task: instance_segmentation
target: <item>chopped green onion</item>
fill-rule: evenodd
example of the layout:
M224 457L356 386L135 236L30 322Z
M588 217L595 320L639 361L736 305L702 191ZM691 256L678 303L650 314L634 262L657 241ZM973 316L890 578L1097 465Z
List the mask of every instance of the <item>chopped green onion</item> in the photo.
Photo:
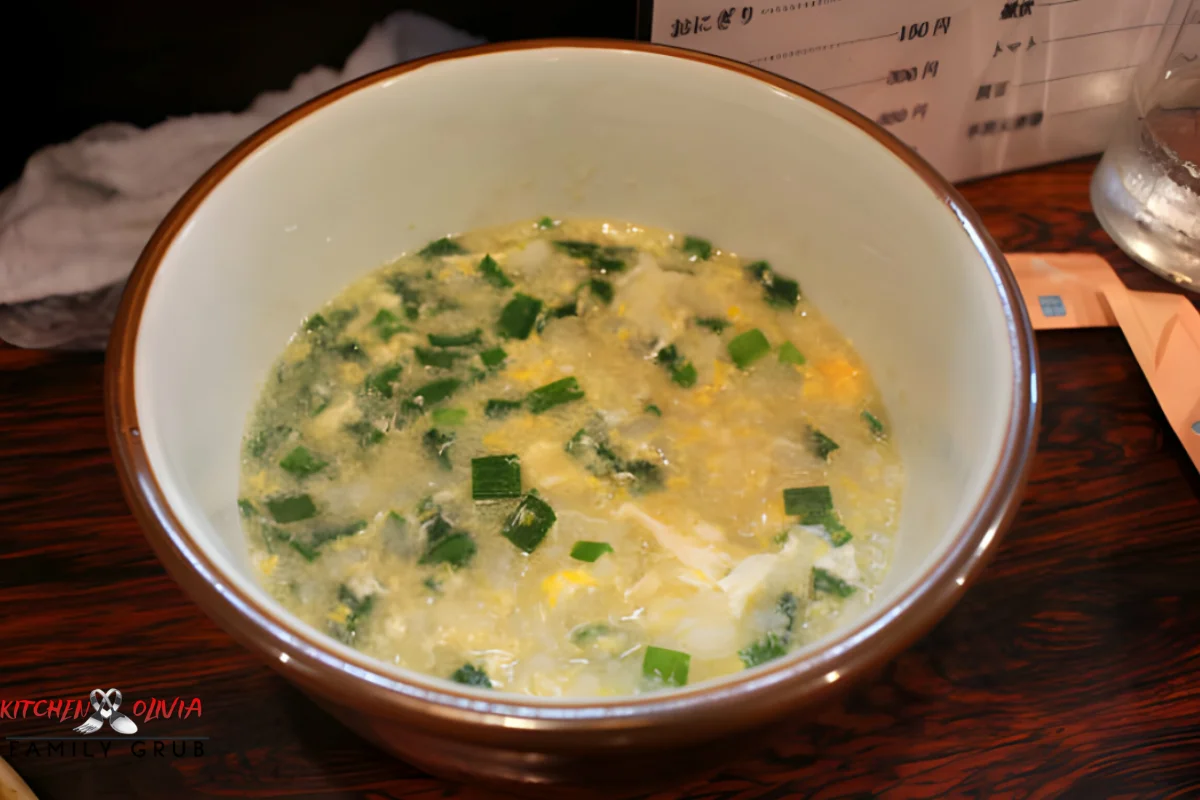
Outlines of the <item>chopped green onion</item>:
M297 393L297 397L301 404L307 411L310 418L318 415L327 408L331 401L331 391L325 385L303 385Z
M526 399L526 403L531 413L540 414L552 408L581 399L586 395L573 375L537 388L530 392Z
M553 243L556 248L561 251L572 257L586 260L594 258L600 254L601 250L601 246L595 243L573 240L561 240Z
M306 477L322 470L329 463L316 457L305 446L297 446L280 461L280 467L286 471L298 477Z
M631 491L635 494L642 494L662 487L662 479L660 466L650 461L640 459L632 461L627 461L619 464L616 477L620 480L631 480Z
M428 340L431 345L437 347L457 347L474 345L479 343L482 338L482 330L477 328L475 330L460 334L428 334Z
M392 398L396 387L399 382L399 377L402 371L402 365L391 365L368 377L365 381L364 386L367 391L379 394L386 398Z
M313 533L310 542L313 547L317 548L331 541L355 535L366 529L367 524L365 520L359 520L339 527L323 529Z
M436 460L444 470L449 471L453 468L448 452L456 437L453 433L444 433L433 427L423 435L422 441L424 448L428 454Z
M495 288L504 289L512 287L514 283L501 269L497 263L489 254L482 259L479 264L479 270L485 280Z
M612 283L606 280L597 278L593 278L588 283L591 293L605 304L611 304L614 296L614 289Z
M619 481L629 481L632 493L641 494L660 488L662 484L661 470L659 465L646 460L625 461L612 450L603 431L593 433L585 429L579 429L567 443L563 449L580 460L588 471L599 477L611 477Z
M421 299L420 294L409 285L405 277L400 275L392 275L385 279L392 291L401 298L406 317L411 320L417 319L420 315Z
M422 581L422 585L434 594L440 594L441 582L432 576L428 576Z
M657 679L668 685L682 686L687 684L690 665L690 655L683 652L648 645L643 660L643 676Z
M656 362L670 370L672 381L684 388L689 388L695 384L698 377L698 372L692 363L679 355L676 347L672 344L660 349L655 356Z
M691 256L693 261L698 259L708 261L711 257L713 248L710 242L702 238L691 236L685 236L681 250Z
M604 554L614 552L613 547L609 544L605 542L577 541L573 546L570 552L570 557L577 560L589 563L593 563Z
M439 408L432 411L432 420L435 425L440 425L457 426L463 424L466 420L468 416L468 411L464 408Z
M671 373L672 381L684 388L689 388L695 385L699 374L693 364L689 361L685 361L682 365L677 365L671 369Z
M786 638L772 632L767 634L760 640L740 650L738 654L746 668L751 668L786 655L788 651L788 643Z
M820 567L814 567L812 571L812 583L814 592L818 592L835 595L840 598L847 598L855 593L855 587L832 573Z
M671 367L678 363L680 359L676 346L673 344L662 347L655 355L655 362L664 366Z
M459 359L466 358L467 354L451 350L437 349L429 349L416 347L415 352L418 362L424 366L443 368L452 368Z
M426 552L417 563L423 565L446 564L456 569L468 565L478 551L476 545L469 533L459 531L442 537L431 543Z
M590 268L604 274L623 271L626 267L625 260L607 255L601 255L592 259L589 263Z
M308 494L280 496L266 501L267 508L273 519L278 523L284 524L308 519L316 515L316 505Z
M304 326L305 332L320 333L322 337L339 332L352 320L358 315L359 311L357 307L348 309L333 309L328 312L328 318L319 313L313 315L305 320Z
M789 631L793 630L796 620L798 612L798 599L792 592L788 591L782 594L778 602L777 609L787 620L786 630Z
M804 520L820 518L832 511L834 507L830 486L810 486L808 487L788 488L783 490L783 497L786 514L790 516L800 516Z
M885 427L882 421L868 410L863 410L861 414L862 419L866 422L873 436L879 439L886 438L886 432Z
M486 367L491 368L503 364L507 357L506 351L499 347L495 347L487 350L482 351L479 355L482 362Z
M442 516L440 508L438 508L433 515L424 519L421 528L425 532L427 544L431 546L440 541L448 535L453 532L453 525Z
M249 518L257 514L257 509L251 501L245 498L240 498L237 502L240 514L244 518Z
M365 361L367 357L365 352L360 345L355 341L351 340L339 344L332 348L333 352L345 360L352 361Z
M551 309L547 309L540 313L535 323L535 328L538 333L542 332L550 320L574 316L578 316L578 298L575 298Z
M465 685L486 688L493 688L493 685L484 670L468 663L464 665L454 672L449 678L453 681Z
M553 241L554 246L561 251L572 257L587 261L590 268L601 273L617 272L624 271L626 264L623 259L634 252L633 248L612 246L602 246L595 243L572 240Z
M766 261L758 261L747 266L746 271L750 277L759 282L764 287L764 297L768 304L778 307L794 308L799 298L799 284L794 280L779 276Z
M372 610L374 603L374 595L368 595L361 599L355 596L347 586L341 585L338 592L338 601L351 610L343 625L346 632L351 638L355 635L358 625Z
M810 445L814 453L819 457L827 461L831 453L839 449L839 445L833 440L815 428L810 428L809 433Z
M497 329L503 337L515 339L526 339L532 331L542 306L542 301L522 293L518 293L504 306L497 324Z
M831 492L827 485L784 489L785 514L800 517L800 524L823 527L828 535L834 547L840 547L852 540L853 536L841 523L834 508Z
M835 513L831 512L818 523L814 523L820 525L825 528L826 532L833 547L840 547L850 542L853 538L853 534L846 528L842 524Z
M486 404L485 409L485 415L489 418L496 419L505 417L522 406L521 402L501 399L489 399Z
M520 497L521 493L521 471L519 459L516 455L498 455L471 459L472 479L472 499L478 501Z
M295 551L301 555L305 560L311 563L319 556L319 552L314 548L294 537L288 532L281 529L272 527L269 530L270 535L277 540L285 543Z
M779 347L778 358L781 363L796 365L802 365L806 363L805 356L790 342L786 341Z
M446 399L461 387L462 381L455 378L444 378L429 383L421 387L410 397L405 406L406 410L415 410L419 411L427 409L433 405Z
M593 641L599 637L609 634L612 630L608 624L596 622L598 623L589 623L581 625L572 630L569 635L571 642L579 646L583 646Z
M545 216L537 222L537 227L543 230L550 229L554 227L556 223L550 216Z
M518 506L507 519L502 528L501 534L525 553L532 553L545 537L557 518L553 508L533 492L525 495Z
M418 252L419 256L427 260L438 257L463 254L467 252L455 239L448 237L443 237L430 242Z
M700 326L708 329L717 334L721 334L725 329L729 327L731 323L726 319L718 317L707 317L703 318L696 318L695 323Z
M653 404L648 404L644 407L644 411L655 416L660 417L662 416L662 411L657 405Z
M261 458L269 449L273 449L281 443L293 431L289 426L277 425L262 429L247 440L246 450L249 455L255 458Z
M797 281L775 275L771 284L766 287L766 299L769 305L784 308L795 308L799 298L799 285Z
M548 317L558 319L578 315L578 311L577 300L571 300L549 310Z
M384 439L385 433L377 428L371 423L364 420L360 420L346 425L344 429L349 433L355 437L360 447L366 447L377 444Z
M369 325L376 329L381 339L386 342L390 340L396 333L406 332L410 332L411 328L403 324L395 314L389 310L385 309L380 309Z
M746 369L770 351L770 345L764 334L758 329L752 329L737 336L728 343L727 347L730 357L740 369Z

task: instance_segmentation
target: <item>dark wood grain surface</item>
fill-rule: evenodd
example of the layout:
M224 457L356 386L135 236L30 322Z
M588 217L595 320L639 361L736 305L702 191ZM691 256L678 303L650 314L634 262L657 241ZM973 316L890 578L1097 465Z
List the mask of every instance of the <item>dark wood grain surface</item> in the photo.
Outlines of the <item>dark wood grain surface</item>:
M728 767L715 778L653 795L654 799L834 797L1200 797L1200 479L1168 427L1119 330L1039 333L1045 405L1038 456L1023 509L984 577L937 628L841 710L781 734L759 756ZM119 686L127 697L200 697L203 716L147 722L154 735L207 736L202 757L136 756L123 744L108 754L34 755L8 741L0 752L44 800L114 798L270 797L374 800L480 796L471 790L444 784L363 744L230 640L192 606L158 565L121 498L104 434L100 356L0 349L0 701L84 696L96 686ZM1130 263L1101 232L1087 205L1087 183L1093 162L1083 161L976 182L963 188L1005 250L1098 251L1136 288L1164 290L1167 286ZM65 733L67 726L56 721L0 718L3 736Z

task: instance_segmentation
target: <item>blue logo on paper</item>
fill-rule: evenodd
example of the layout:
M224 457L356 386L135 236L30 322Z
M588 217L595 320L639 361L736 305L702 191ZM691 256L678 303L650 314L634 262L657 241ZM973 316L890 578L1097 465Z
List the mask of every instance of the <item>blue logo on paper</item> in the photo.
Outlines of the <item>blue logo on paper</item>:
M1057 295L1045 295L1038 298L1043 315L1047 317L1059 317L1066 316L1066 309L1061 297Z

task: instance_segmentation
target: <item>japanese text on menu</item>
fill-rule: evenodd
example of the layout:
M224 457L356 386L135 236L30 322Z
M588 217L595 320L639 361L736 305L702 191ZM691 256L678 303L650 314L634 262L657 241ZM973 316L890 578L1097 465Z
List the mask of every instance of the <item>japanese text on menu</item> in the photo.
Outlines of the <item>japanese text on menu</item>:
M801 82L840 100L894 132L954 181L1101 151L1124 108L1135 68L1151 54L1170 11L1172 0L906 0L805 0L783 3L723 5L713 0L655 0L650 40L732 58Z

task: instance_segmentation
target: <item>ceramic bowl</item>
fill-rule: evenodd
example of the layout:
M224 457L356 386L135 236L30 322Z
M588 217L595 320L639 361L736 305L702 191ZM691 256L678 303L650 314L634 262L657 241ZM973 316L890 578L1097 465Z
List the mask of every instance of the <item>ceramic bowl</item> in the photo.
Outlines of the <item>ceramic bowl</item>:
M773 721L802 721L908 646L951 608L983 566L1018 505L1037 425L1036 360L1030 326L1005 259L962 198L923 160L873 123L805 87L740 64L692 52L625 42L545 41L485 46L402 65L337 88L280 118L235 148L186 194L151 239L129 282L110 347L106 388L111 439L129 502L166 568L208 615L344 723L389 752L441 776L560 796L575 791L612 795L716 765ZM236 507L242 429L267 371L302 318L358 276L440 235L543 215L622 219L703 234L730 250L756 253L793 278L855 344L880 386L908 474L894 564L870 611L833 635L775 662L720 680L628 699L543 700L471 689L373 660L306 626L263 591L252 573Z

